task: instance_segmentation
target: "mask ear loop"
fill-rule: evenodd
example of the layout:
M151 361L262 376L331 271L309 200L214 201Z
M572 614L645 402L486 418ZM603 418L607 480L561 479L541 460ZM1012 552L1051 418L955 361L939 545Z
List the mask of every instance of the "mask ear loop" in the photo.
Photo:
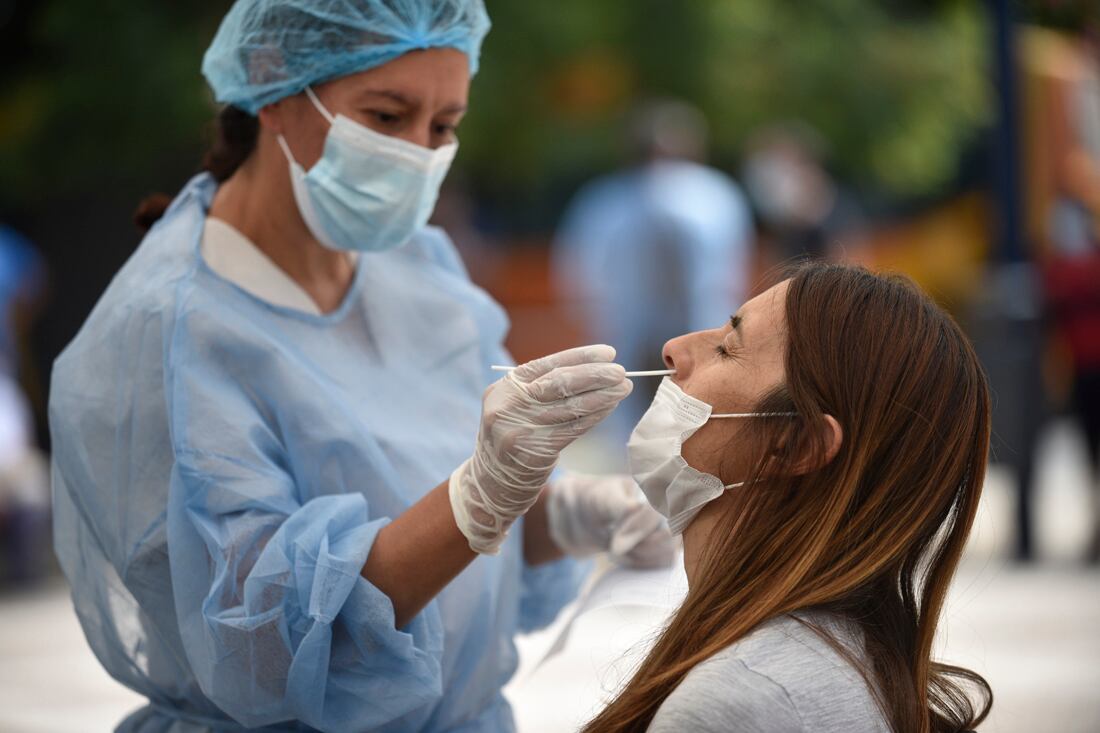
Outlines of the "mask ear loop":
M721 418L737 418L760 417L793 417L799 414L796 412L772 412L770 413L734 413L714 414L710 415L710 419ZM748 482L742 481L722 486L726 490L737 488L743 486Z
M330 126L334 123L334 118L321 103L310 86L306 86L304 90L307 96L317 111L329 122ZM283 151L285 156L292 165L299 165L293 155L288 144L282 134L278 134L276 139Z
M331 114L321 103L310 86L306 86L304 91L317 111L328 121L330 125L334 124L335 119Z
M298 166L300 169L300 164L298 164L289 148L289 147L282 134L278 134L276 138L277 141L289 163L293 166Z

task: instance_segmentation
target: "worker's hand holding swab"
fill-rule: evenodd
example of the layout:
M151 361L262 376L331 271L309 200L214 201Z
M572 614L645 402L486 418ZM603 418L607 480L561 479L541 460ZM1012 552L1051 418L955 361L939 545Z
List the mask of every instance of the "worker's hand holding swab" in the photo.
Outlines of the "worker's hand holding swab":
M511 524L534 504L557 462L561 450L605 418L633 389L622 366L612 363L616 352L608 345L578 347L522 364L485 390L481 423L474 455L453 472L448 490L458 527L469 540L471 548L480 553L495 554Z

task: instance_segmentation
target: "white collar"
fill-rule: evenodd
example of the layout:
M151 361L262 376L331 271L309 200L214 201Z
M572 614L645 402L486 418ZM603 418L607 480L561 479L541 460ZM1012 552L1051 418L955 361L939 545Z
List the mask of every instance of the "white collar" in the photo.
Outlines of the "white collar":
M290 308L314 315L322 315L318 306L300 286L239 231L223 220L208 215L205 220L201 245L201 256L215 273L256 297L273 305Z

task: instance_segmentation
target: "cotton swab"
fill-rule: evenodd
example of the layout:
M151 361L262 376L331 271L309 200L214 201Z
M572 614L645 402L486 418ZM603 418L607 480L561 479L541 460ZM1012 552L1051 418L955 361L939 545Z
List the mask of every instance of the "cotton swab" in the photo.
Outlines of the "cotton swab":
M676 370L650 370L648 371L627 371L624 376L631 377L664 376L676 374ZM492 365L490 368L495 371L511 371L515 369L515 366Z

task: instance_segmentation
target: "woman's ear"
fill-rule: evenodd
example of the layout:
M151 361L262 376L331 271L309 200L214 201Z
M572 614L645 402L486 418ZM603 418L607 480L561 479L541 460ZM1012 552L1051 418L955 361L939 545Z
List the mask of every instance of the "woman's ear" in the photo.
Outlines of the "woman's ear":
M790 469L791 475L803 475L822 468L830 463L836 456L843 442L843 430L838 421L831 415L826 414L822 416L819 441L816 446L810 440L802 441L801 455ZM821 448L820 452L814 448Z

